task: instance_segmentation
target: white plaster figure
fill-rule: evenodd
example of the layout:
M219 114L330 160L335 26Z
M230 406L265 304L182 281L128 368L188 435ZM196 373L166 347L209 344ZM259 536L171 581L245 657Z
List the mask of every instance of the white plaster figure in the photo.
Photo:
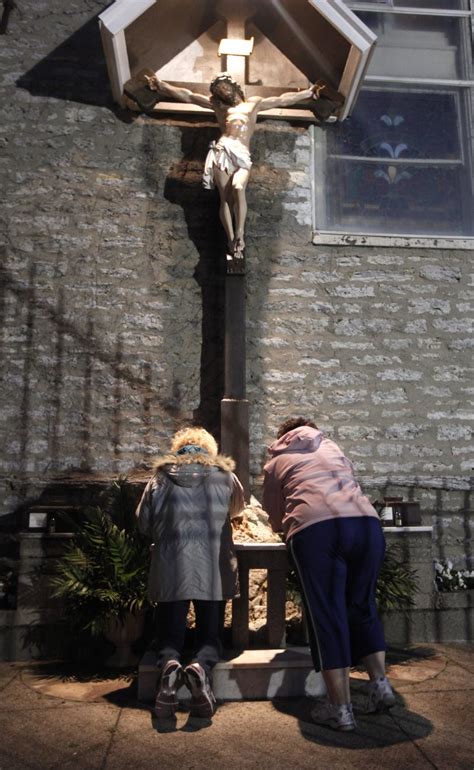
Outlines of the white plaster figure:
M327 87L320 81L315 86L296 92L290 92L277 96L266 97L254 96L246 99L242 89L229 73L222 72L210 83L210 96L195 93L185 88L173 86L155 76L145 76L149 88L179 101L214 110L222 134L218 141L211 143L205 163L203 182L207 189L217 188L220 195L220 218L228 240L228 255L236 259L243 258L245 224L247 212L246 189L252 164L250 152L250 141L255 129L258 113L270 109L291 107L304 100L311 98L318 99L320 92Z

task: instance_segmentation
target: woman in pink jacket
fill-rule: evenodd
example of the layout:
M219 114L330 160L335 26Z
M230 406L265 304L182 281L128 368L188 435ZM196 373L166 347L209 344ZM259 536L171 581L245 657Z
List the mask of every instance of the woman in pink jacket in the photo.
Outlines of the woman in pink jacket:
M312 421L299 417L289 419L280 427L276 441L270 448L271 458L265 467L263 505L274 531L284 533L290 557L298 575L307 616L311 652L316 671L322 671L329 698L317 704L311 711L313 721L340 730L354 730L355 722L350 699L349 668L362 660L370 676L367 712L376 712L391 706L396 702L389 682L385 675L385 644L383 630L375 602L375 586L385 551L385 542L377 513L356 482L352 465L336 444L324 436Z

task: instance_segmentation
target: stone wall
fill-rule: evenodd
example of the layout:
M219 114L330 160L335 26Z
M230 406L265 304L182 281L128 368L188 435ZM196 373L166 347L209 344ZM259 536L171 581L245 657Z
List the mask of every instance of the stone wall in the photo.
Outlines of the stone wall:
M223 392L223 263L217 258L225 244L218 219L216 194L203 191L199 180L208 141L216 135L215 123L134 117L115 108L110 97L96 17L106 4L97 0L22 0L11 15L0 61L2 91L1 170L5 198L1 211L1 346L3 354L0 429L4 451L1 458L2 513L9 513L60 475L93 474L109 478L146 464L183 420L197 419L218 434L219 402ZM310 415L341 445L354 462L364 487L376 497L402 488L406 497L422 501L424 523L434 523L439 552L461 564L469 557L471 490L474 473L472 331L472 256L469 252L360 246L316 247L311 242L311 133L306 127L262 120L254 138L252 178L248 193L248 396L251 406L251 471L257 495L265 448L283 417L295 412Z

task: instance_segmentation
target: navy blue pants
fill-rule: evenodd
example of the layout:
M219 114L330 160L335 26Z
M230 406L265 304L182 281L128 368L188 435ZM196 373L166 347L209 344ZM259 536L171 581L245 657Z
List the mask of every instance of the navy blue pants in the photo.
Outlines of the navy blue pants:
M193 662L197 662L201 664L208 674L219 660L221 651L221 642L220 638L224 620L225 601L215 601L193 600L196 622ZM162 602L158 603L156 611L157 631L157 665L159 670L170 660L174 659L180 661L185 643L187 616L191 600L180 600L182 601Z
M385 541L379 520L374 517L361 517L336 518L313 524L292 536L288 542L289 555L299 579L308 623L309 640L315 671L346 667L357 664L366 655L386 649L382 624L378 615L375 600L375 589L378 576L385 555Z

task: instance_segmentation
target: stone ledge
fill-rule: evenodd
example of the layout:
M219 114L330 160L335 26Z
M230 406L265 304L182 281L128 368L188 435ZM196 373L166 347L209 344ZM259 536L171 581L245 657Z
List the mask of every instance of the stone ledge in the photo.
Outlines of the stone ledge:
M387 643L396 646L414 643L432 642L437 643L461 643L472 642L474 635L474 604L470 596L460 596L456 593L452 597L453 603L437 609L411 609L404 612L394 611L383 613L382 617Z
M229 653L228 657L217 664L213 672L213 689L217 699L227 701L252 700L264 700L278 697L307 696L317 697L326 693L321 675L315 672L308 648L295 647L283 650L277 649L248 650L241 653ZM154 652L147 651L140 662L138 684L138 701L148 704L155 699L157 674ZM183 685L178 692L178 698L184 701L189 699L189 692Z
M446 610L460 608L458 609L474 608L474 589L470 588L453 592L443 592L441 591L434 594L434 599L433 603L436 610Z

